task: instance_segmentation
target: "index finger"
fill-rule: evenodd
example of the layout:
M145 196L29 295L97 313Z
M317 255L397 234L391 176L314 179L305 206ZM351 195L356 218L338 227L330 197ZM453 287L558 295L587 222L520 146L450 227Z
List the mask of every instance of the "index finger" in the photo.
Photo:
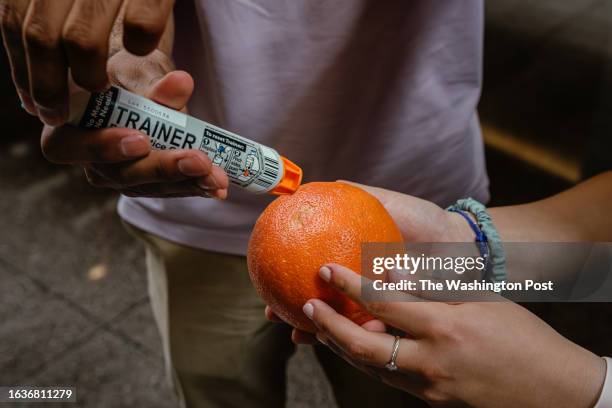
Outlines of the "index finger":
M71 75L76 84L90 91L101 91L107 88L108 84L107 65L110 36L113 26L121 5L121 0L95 0L75 0L72 9L67 17L62 30L62 36L63 44L71 71Z
M407 301L401 302L378 301L372 302L365 301L361 298L362 282L363 277L345 267L335 264L327 264L320 269L319 276L335 289L343 293L364 307L370 314L388 324L417 337L424 336L433 322L437 322L449 306L442 303L424 301L420 298L405 294Z

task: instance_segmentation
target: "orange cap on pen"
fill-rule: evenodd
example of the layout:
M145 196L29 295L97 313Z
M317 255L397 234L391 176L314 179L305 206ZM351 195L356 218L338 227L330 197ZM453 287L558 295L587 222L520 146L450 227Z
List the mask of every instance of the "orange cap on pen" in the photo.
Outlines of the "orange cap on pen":
M279 195L291 194L295 192L301 184L303 173L301 168L286 158L281 155L281 159L283 163L283 176L281 180L277 186L269 192L270 194Z

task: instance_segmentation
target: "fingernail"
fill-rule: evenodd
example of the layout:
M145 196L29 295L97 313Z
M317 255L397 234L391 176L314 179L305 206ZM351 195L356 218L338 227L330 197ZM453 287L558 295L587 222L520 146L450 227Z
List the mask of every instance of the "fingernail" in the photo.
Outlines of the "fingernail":
M211 190L215 190L220 188L220 185L212 174L209 174L202 179L198 181L198 185L203 189Z
M26 92L19 90L17 90L18 95L21 101L21 106L27 113L31 115L36 116L36 110L34 106L33 100L31 98Z
M127 157L139 157L144 155L149 151L149 146L144 136L139 134L123 137L120 142L120 148L123 155Z
M314 309L313 305L310 303L306 303L303 307L303 311L305 314L309 319L313 319Z
M39 105L36 105L36 109L41 120L47 125L51 126L55 126L62 125L65 120L65 115L61 109L51 109L43 107Z
M331 278L331 270L329 267L325 266L322 266L319 271L319 275L324 281L329 282Z
M204 171L202 163L198 158L194 157L186 157L178 161L178 168L180 172L186 176L191 177L195 177L202 176Z

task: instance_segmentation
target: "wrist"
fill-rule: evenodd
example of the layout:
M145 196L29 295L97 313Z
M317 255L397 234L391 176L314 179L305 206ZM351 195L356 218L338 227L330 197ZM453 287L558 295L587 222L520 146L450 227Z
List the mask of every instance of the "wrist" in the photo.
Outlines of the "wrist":
M606 361L602 358L574 344L578 352L572 360L571 356L567 361L565 366L564 387L562 387L566 394L563 398L564 401L571 402L570 406L589 408L594 407L600 396L606 376ZM553 369L552 375L557 377L558 381L559 371Z
M446 241L451 242L474 242L474 233L464 218L459 214L455 212L445 211L447 228L444 236ZM466 212L467 217L468 215L476 224L476 219L473 214Z
M596 404L594 408L603 408L607 407L612 406L612 359L608 357L601 358L605 363L605 371L603 380Z
M584 364L585 376L583 390L584 388L584 395L585 407L591 408L598 402L606 377L607 365L604 359L592 353L587 351L589 355Z

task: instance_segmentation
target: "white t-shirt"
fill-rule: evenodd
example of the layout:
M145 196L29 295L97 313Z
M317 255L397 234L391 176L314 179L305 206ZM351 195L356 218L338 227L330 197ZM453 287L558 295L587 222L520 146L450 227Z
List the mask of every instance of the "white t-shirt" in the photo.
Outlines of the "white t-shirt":
M189 106L192 115L274 148L304 169L304 182L345 179L415 195L445 206L468 195L482 201L488 201L488 181L485 169L483 147L476 108L480 93L482 76L483 4L480 0L410 1L324 0L197 0L176 2L175 62L178 68L188 71L195 78L196 88ZM119 206L120 215L134 225L178 243L225 253L244 254L252 226L261 212L274 197L253 195L231 187L227 202L202 198L156 199L122 197Z

